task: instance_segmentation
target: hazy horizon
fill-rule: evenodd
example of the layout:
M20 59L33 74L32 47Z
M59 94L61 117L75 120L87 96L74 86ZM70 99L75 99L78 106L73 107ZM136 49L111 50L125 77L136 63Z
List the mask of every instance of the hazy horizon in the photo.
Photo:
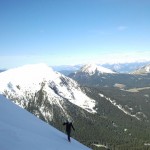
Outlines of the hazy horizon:
M54 0L56 1L48 0L40 1L42 0L16 0L14 1L10 0L0 1L0 16L1 20L0 27L0 48L1 52L0 59L0 68L11 68L28 64L41 63L45 63L51 66L83 64L92 62L97 63L118 63L140 61L150 61L150 46L149 42L150 36L150 22L149 18L150 14L150 1L148 0L140 1L142 0L92 0L72 0L74 1L66 0Z

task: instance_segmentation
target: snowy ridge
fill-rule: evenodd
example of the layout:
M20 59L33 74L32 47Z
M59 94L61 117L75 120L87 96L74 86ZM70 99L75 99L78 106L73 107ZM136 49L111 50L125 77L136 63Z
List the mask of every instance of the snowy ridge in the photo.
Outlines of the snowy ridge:
M72 103L92 113L93 113L97 112L94 110L95 105L95 101L89 98L86 94L82 92L79 85L73 80L57 72L53 71L50 67L45 64L36 64L32 65L27 65L13 69L0 73L0 93L5 95L9 97L7 98L14 99L18 99L18 100L14 102L18 104L22 107L24 107L24 105L25 101L27 106L28 101L34 97L35 97L35 93L42 89L43 90L45 94L45 98L48 98L49 103L54 104L60 107L63 102L63 99L67 99ZM42 112L42 107L41 110Z
M137 120L141 120L141 118L137 116L139 115L145 118L146 118L146 115L144 113L140 112L138 112L134 115L129 112L125 109L119 104L116 103L116 100L113 100L108 97L107 97L104 95L100 93L100 95L99 93L100 97L103 97L112 104L119 109L124 113L127 115L128 115L137 119ZM129 108L127 109L133 110L133 108Z
M106 68L105 68L101 66L95 65L97 64L86 64L88 65L84 65L80 70L80 72L84 72L90 74L88 75L92 75L96 73L96 72L100 74L101 73L116 73L111 70Z
M85 146L73 139L71 139L71 143L70 144L67 140L67 136L53 127L45 123L25 110L19 107L1 95L0 96L0 132L1 130L0 137L0 149L3 150L90 150L89 148Z

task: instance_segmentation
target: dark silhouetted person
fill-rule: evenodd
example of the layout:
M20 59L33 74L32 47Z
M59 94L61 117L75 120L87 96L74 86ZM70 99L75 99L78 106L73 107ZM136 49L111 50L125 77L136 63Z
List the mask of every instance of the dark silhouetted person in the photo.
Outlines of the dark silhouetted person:
M68 137L68 141L71 142L70 138L71 134L71 127L75 132L75 128L73 126L72 122L67 120L67 121L62 124L66 126L66 132Z

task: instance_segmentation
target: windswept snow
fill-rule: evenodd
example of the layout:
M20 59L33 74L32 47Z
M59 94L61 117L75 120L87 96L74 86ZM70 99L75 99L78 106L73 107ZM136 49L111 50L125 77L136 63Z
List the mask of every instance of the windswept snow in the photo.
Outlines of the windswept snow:
M21 87L26 89L27 88L31 88L32 86L32 90L39 90L41 82L46 80L49 79L53 80L54 78L58 78L57 77L54 72L51 68L47 69L48 66L44 64L38 64L34 65L27 65L20 67L8 70L4 72L0 73L0 83L1 81L0 91L2 91L5 86L5 89L11 88L15 88L16 85L21 85Z
M53 127L47 124L28 112L14 104L10 101L1 95L0 96L0 149L3 150L90 150L89 148L85 146L73 139L70 139L73 141L70 143L68 142L65 134L59 131Z

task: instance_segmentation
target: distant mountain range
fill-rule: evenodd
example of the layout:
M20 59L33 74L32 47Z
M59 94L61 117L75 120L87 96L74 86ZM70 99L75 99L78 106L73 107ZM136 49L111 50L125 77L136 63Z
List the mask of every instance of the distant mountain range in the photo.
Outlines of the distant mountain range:
M103 64L103 66L112 70L119 73L130 73L140 68L149 64L150 64L150 61L146 61L144 62L139 62L125 63L111 64Z
M137 147L144 150L150 142L149 140L150 134L150 116L149 112L150 106L150 74L129 74L117 73L109 69L92 64L81 67L81 69L69 75L68 77L56 71L44 64L37 64L35 65L27 65L13 69L0 73L0 94L4 95L18 105L32 113L38 117L62 131L64 131L62 124L62 122L69 118L73 121L76 130L73 137L95 150L100 150L99 145L104 145L103 149L108 148L114 150L118 149L121 150L133 148L136 149Z
M67 75L76 81L80 84L85 86L100 87L114 87L122 89L136 88L149 87L150 85L150 81L149 77L150 75L148 71L148 69L146 69L147 71L144 73L148 73L143 76L144 71L143 68L148 68L149 68L149 64L147 67L146 66L138 70L139 73L141 69L142 70L142 74L137 74L135 77L135 72L129 74L125 73L117 73L110 70L108 72L106 68L101 70L102 69L96 69L100 67L95 65L85 65L79 70L69 75ZM84 68L89 68L85 70ZM92 74L91 72L92 69ZM105 70L107 71L104 71Z
M134 74L145 74L150 73L150 64L147 65L142 67L140 68L139 68L132 73Z
M146 62L141 62L125 63L109 64L97 64L97 65L111 70L115 72L122 73L130 73L146 65L150 64L150 61L144 61ZM68 65L64 66L65 65L61 66L52 66L52 68L56 71L63 73L65 75L70 75L68 74L73 73L81 69L81 66L82 68L85 64L84 65L82 64L79 65L69 66L70 65L66 66Z
M69 75L69 74L74 72L80 69L82 65L61 65L59 66L51 66L53 69L54 70L59 72L65 75Z

